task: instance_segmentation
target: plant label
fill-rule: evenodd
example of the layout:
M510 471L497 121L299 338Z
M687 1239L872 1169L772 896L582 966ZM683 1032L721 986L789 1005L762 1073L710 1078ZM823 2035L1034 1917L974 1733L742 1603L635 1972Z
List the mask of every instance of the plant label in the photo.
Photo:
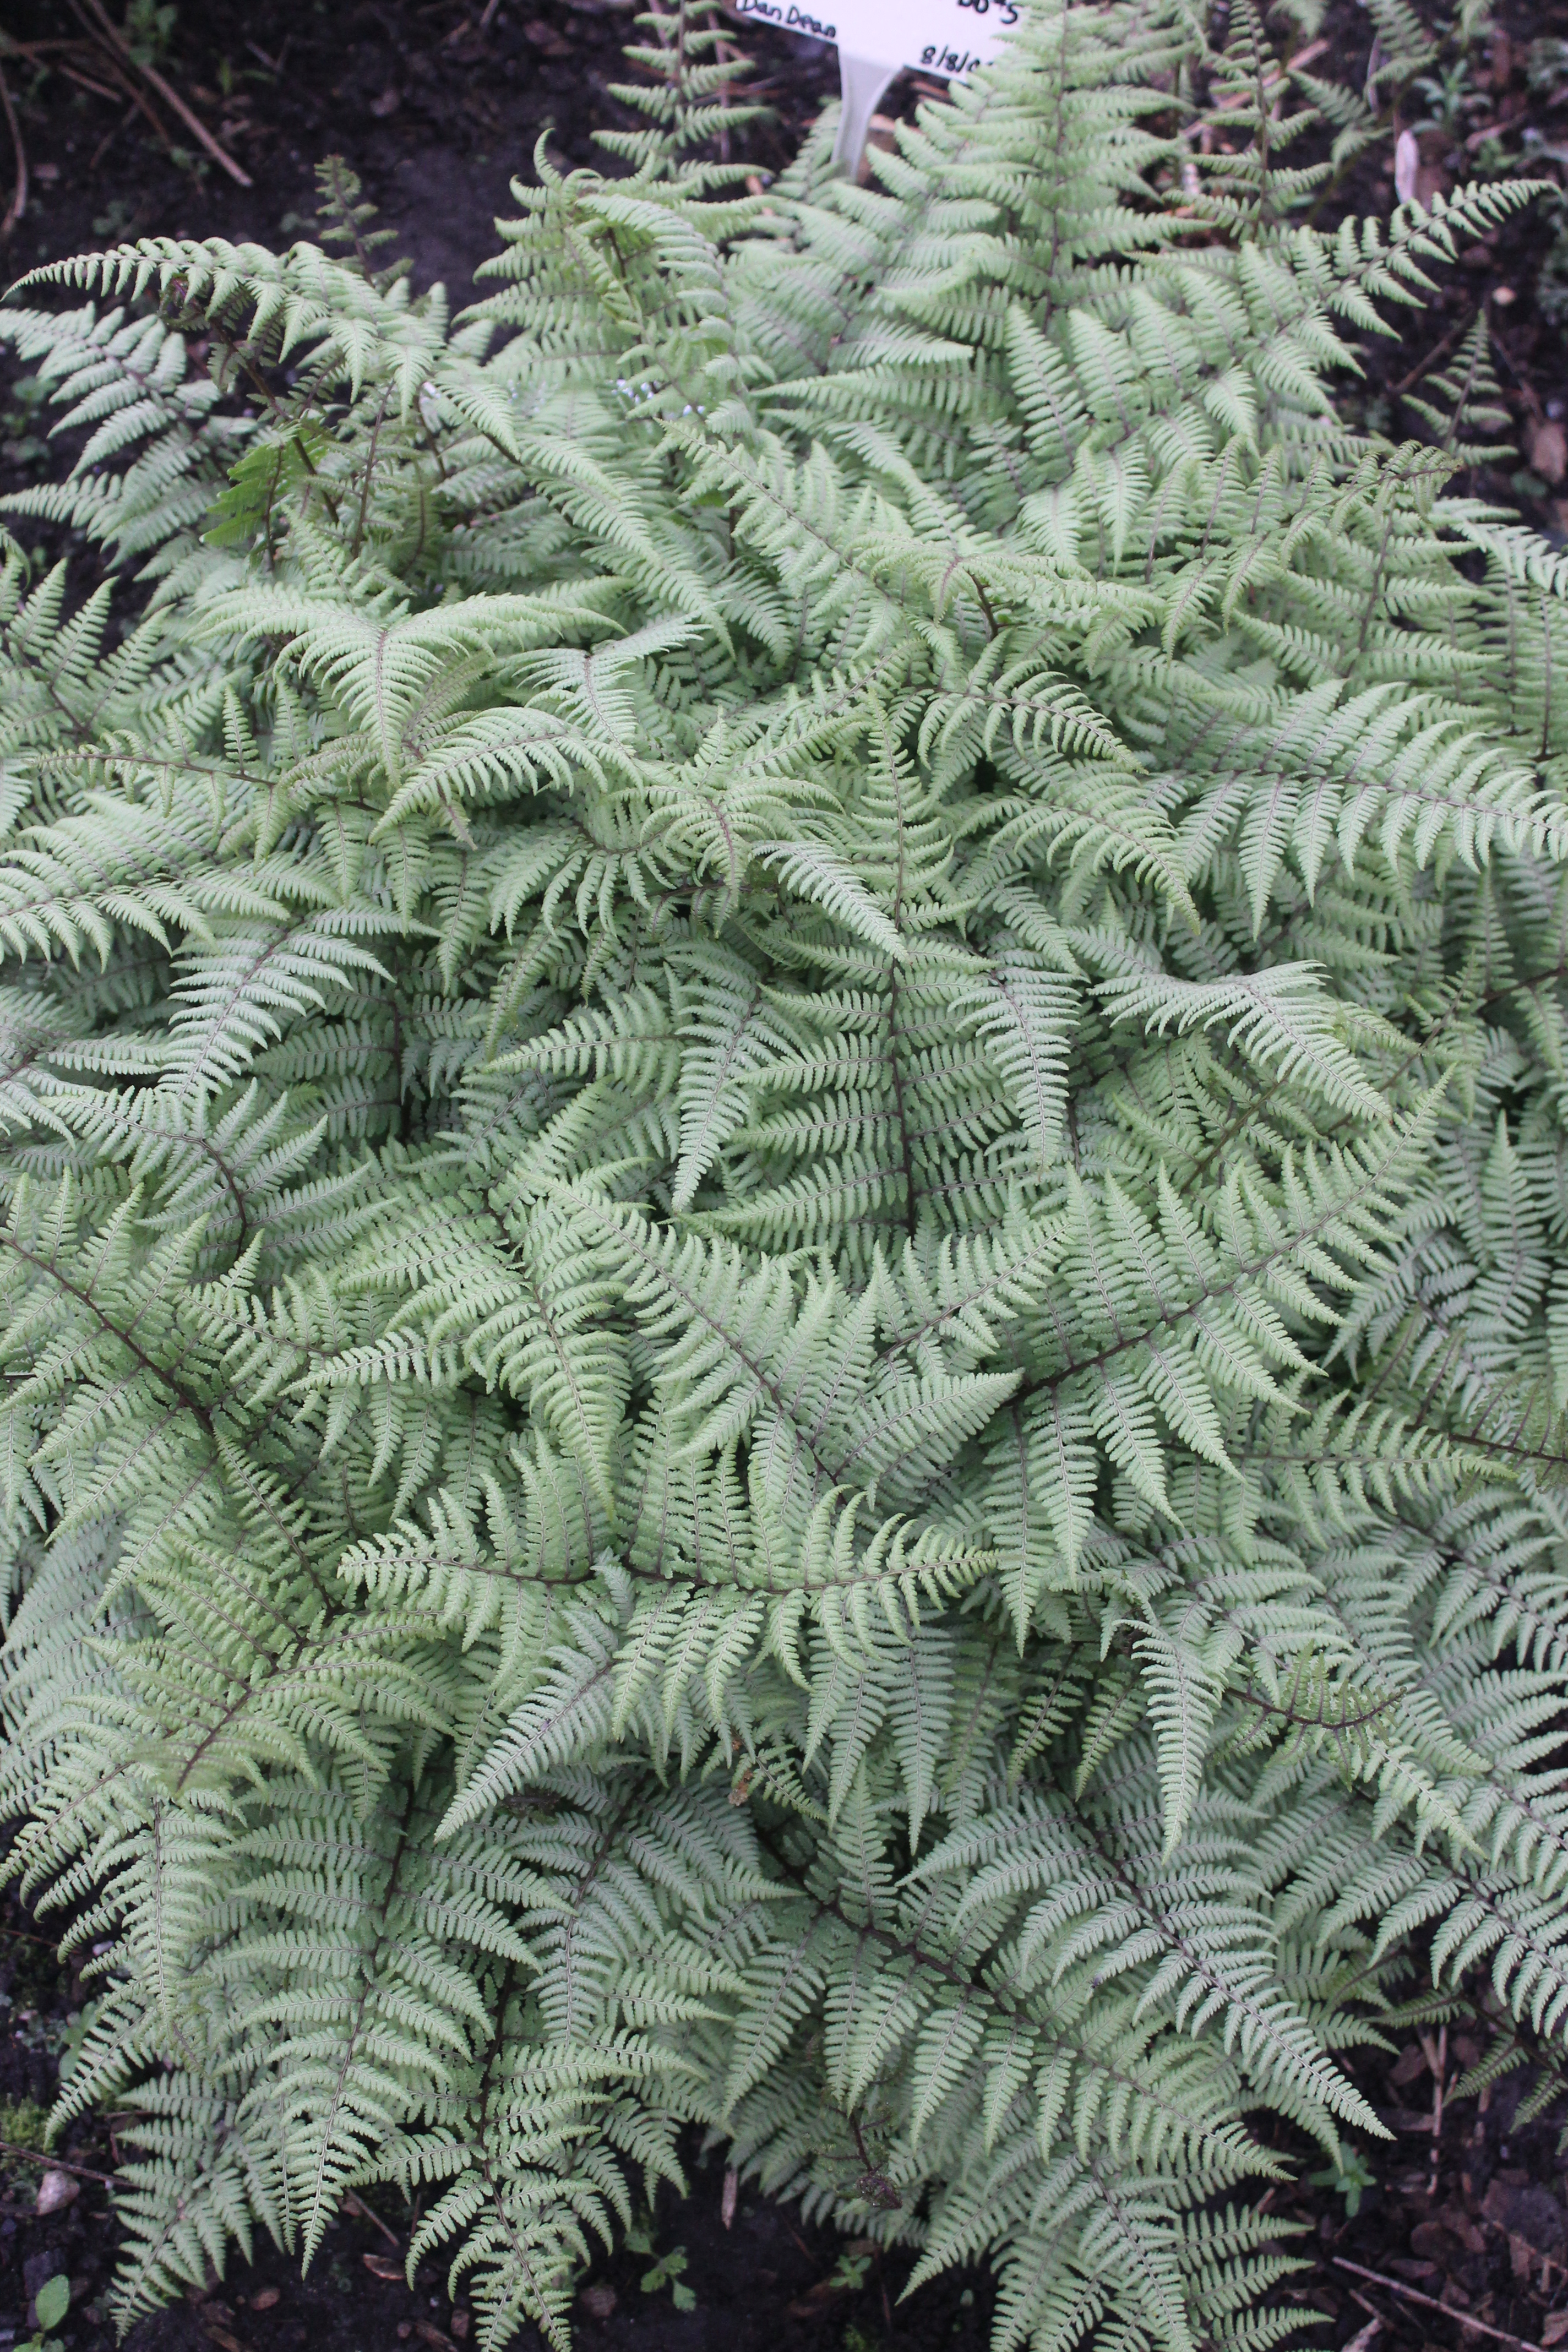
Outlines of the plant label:
M730 0L734 12L804 36L837 43L842 54L891 69L918 68L939 76L962 78L995 57L1003 32L1019 20L1019 0L817 0L817 14L795 0Z

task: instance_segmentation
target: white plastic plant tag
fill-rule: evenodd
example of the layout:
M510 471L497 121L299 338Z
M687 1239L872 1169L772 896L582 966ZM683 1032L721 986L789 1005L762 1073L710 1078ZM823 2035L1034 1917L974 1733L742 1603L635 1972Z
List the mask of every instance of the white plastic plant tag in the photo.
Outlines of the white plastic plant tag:
M840 46L841 110L831 162L833 166L855 173L865 151L870 122L879 100L897 74L881 62L854 57Z
M1018 20L1021 9L1016 0L817 0L818 15L794 0L730 0L736 15L759 18L789 32L837 43L842 57L863 66L880 65L891 75L905 67L960 79L997 55L1002 34Z

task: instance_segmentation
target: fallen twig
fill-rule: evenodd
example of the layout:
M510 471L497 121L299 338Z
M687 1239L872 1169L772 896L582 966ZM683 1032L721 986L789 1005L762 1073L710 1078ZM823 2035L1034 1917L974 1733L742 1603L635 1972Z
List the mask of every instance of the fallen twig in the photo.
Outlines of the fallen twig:
M1447 2058L1447 2026L1444 2023L1435 2044L1429 2034L1421 2032L1419 2038L1434 2083L1433 2106L1431 2126L1432 2146L1427 2193L1428 2200L1435 2200L1438 2189L1445 2084Z
M74 2174L108 2187L115 2186L113 2177L50 2153L44 2153L5 2141L0 2141L0 2154L20 2158L40 2166L48 2170L58 2170Z
M22 217L26 207L28 187L26 159L19 124L4 71L0 68L0 106L4 111L15 152L16 169L15 191L0 226L0 243L6 241Z
M89 175L96 172L113 142L132 119L136 110L132 105L125 112L104 134L94 150L89 164Z
M110 67L116 73L118 88L100 93L111 99L127 98L131 101L128 115L139 111L144 116L153 133L172 154L173 142L144 92L137 87L131 68L121 65L117 59L110 59ZM74 74L73 79L85 81L85 77Z
M343 2197L346 2210L368 2221L384 2235L390 2243L401 2252L402 2249L401 2242L395 2231L353 2191L349 2189Z
M1543 2352L1543 2348L1523 2337L1472 2316L1390 2276L1337 2256L1331 2258L1335 2266L1373 2283L1398 2296L1444 2315L1462 2327L1519 2347L1521 2352Z
M1449 347L1472 322L1476 312L1472 310L1449 329L1440 340L1409 373L1390 388L1394 396L1401 396L1443 356Z
M99 0L71 0L76 13L93 26L115 57L142 77L185 125L207 152L238 184L249 188L253 184L251 178L220 143L163 77L150 64L140 64L132 58L127 43Z
M116 87L93 79L79 68L67 61L61 61L60 69L73 83L97 96L114 100L126 94L123 85ZM85 51L87 44L81 44L80 47ZM139 100L143 106L145 101Z

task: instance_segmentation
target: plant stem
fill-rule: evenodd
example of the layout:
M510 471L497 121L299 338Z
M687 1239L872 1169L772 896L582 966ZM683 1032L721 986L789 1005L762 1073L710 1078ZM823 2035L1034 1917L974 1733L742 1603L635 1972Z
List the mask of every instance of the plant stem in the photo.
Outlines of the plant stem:
M18 121L4 71L0 68L0 101L10 134L16 157L16 173L14 194L0 225L0 244L5 244L23 216L28 191L28 178L26 160Z
M31 2162L46 2168L68 2172L110 2187L115 2185L113 2177L50 2153L40 2152L0 2139L0 2154Z
M1335 2255L1331 2260L1336 2267L1378 2284L1398 2296L1440 2313L1464 2328L1519 2347L1521 2352L1543 2352L1543 2348L1521 2336L1473 2317L1385 2274Z
M78 14L86 14L109 46L151 85L182 121L213 159L240 185L247 188L254 184L250 176L222 146L152 65L139 64L132 56L127 43L101 5L101 0L77 0Z

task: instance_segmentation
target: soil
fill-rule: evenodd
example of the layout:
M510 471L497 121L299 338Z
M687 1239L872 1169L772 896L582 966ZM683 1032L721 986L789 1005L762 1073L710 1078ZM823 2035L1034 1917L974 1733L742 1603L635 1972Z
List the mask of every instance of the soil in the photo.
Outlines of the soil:
M531 181L539 137L556 164L622 168L593 141L595 128L632 128L639 119L614 95L639 0L129 0L132 37L250 184L241 186L139 75L118 79L82 40L103 0L5 0L0 61L29 167L26 208L0 245L0 280L44 262L142 235L216 236L277 245L316 229L314 165L330 152L345 154L422 286L440 280L458 307L473 296L472 271L499 247L494 220L514 214L511 178ZM1415 405L1427 363L1448 357L1484 307L1517 457L1476 471L1460 488L1519 508L1556 540L1568 530L1568 231L1563 231L1558 299L1538 299L1542 269L1566 207L1538 205L1465 250L1397 337L1357 343L1364 377L1342 390L1347 415L1399 436L1426 437L1429 429ZM1568 0L1495 0L1487 30L1456 79L1453 31L1427 78L1399 95L1394 118L1418 138L1423 198L1468 178L1500 152L1514 172L1568 182ZM745 159L764 173L783 163L838 79L835 49L749 19L734 37L754 66L745 89L772 112L743 133ZM0 493L44 479L57 465L37 410L0 353ZM1366 0L1327 0L1315 70L1356 83L1380 55ZM1385 217L1395 201L1390 143L1383 141L1324 192L1316 215L1325 226L1350 214ZM905 75L882 101L888 115L908 114L936 83ZM1415 15L1441 32L1447 25L1446 0L1415 0ZM0 121L0 205L9 194L16 163ZM50 533L26 523L20 535L57 551ZM1211 0L1221 29L1229 0Z
M1562 2106L1521 2126L1517 2114L1532 2079L1524 2068L1469 2099L1450 2093L1490 2040L1485 2019L1461 2017L1443 2032L1394 2039L1388 2053L1361 2053L1351 2070L1392 2138L1365 2144L1338 2180L1278 2122L1260 2118L1294 2170L1260 2200L1295 2226L1301 2271L1281 2292L1308 2324L1299 2340L1307 2352L1482 2352L1500 2339L1517 2352L1545 2352L1568 2340L1568 2200ZM986 2352L994 2285L984 2270L951 2273L899 2302L913 2258L841 2240L792 2209L742 2191L726 2225L722 2157L703 2158L694 2140L685 2152L690 2193L681 2201L664 2188L645 2224L652 2253L620 2245L580 2280L572 2320L576 2352ZM83 1988L10 1891L0 1903L0 2352L26 2344L39 2285L58 2275L70 2282L69 2316L56 2330L66 2352L113 2352L108 2307L117 2235L106 2181L119 2153L111 2117L94 2116L68 2131L47 2159L36 2147ZM382 2188L333 2225L307 2277L262 2235L252 2263L231 2252L225 2279L139 2321L123 2341L130 2352L469 2352L474 2316L437 2263L422 2264L411 2288L403 2260L416 2217L395 2190ZM536 2332L523 2329L518 2352L544 2352ZM644 2288L654 2264L674 2254L664 2280Z
M1432 290L1388 337L1352 338L1363 377L1342 391L1340 407L1352 419L1398 439L1431 439L1433 428L1420 407L1429 370L1450 362L1479 315L1488 320L1502 425L1479 437L1513 444L1507 457L1473 467L1454 488L1516 509L1559 546L1568 533L1568 236L1562 190L1568 182L1568 0L1495 0L1467 54L1457 42L1446 11L1433 0L1417 0L1415 17L1440 37L1439 57L1394 100L1393 128L1409 130L1420 163L1415 193L1424 204L1480 177L1529 178L1546 193L1475 243L1461 239L1454 266L1431 268ZM1317 210L1319 225L1329 228L1347 216L1385 220L1396 203L1393 141L1381 141L1330 187ZM1365 0L1329 0L1319 37L1328 50L1312 69L1354 86L1362 82L1381 52Z
M510 180L533 181L533 149L543 132L555 163L621 169L592 139L596 128L634 128L641 119L610 95L610 85L630 79L622 48L636 34L634 0L526 0L492 10L444 0L216 0L181 8L160 62L163 74L253 183L239 186L152 92L169 142L163 144L121 91L106 99L49 63L59 53L81 74L102 71L42 45L80 38L75 13L58 0L7 0L3 25L20 56L6 66L29 162L28 206L3 255L7 276L58 257L144 235L211 236L277 245L315 231L315 164L329 152L343 153L413 263L416 285L443 281L458 304L470 298L473 268L500 248L494 218L516 215ZM778 112L751 136L748 151L761 168L777 167L794 151L802 128L837 83L836 53L828 45L747 26L745 48L758 68L746 86ZM8 194L12 165L0 128L0 187Z
M683 2151L691 2193L680 2201L663 2187L645 2224L652 2255L621 2245L581 2280L572 2321L575 2352L986 2352L993 2290L984 2273L957 2273L933 2282L895 2310L913 2255L888 2256L742 2189L726 2224L722 2157L704 2160L694 2138ZM0 2352L28 2340L39 2287L57 2275L69 2280L70 2313L53 2331L68 2352L115 2352L109 2305L117 2240L107 2180L119 2153L111 2117L95 2116L67 2131L48 2157L30 2154L58 2087L59 2059L83 1992L78 1971L58 1964L53 1947L9 1889L0 1903ZM260 2233L252 2263L231 2250L225 2279L137 2322L122 2343L129 2352L377 2352L469 2351L475 2342L473 2313L448 2294L445 2264L422 2263L411 2289L404 2261L415 2217L396 2191L380 2189L332 2226L307 2276ZM527 2326L517 2336L518 2352L544 2352L539 2334ZM668 2279L645 2291L643 2281L671 2254ZM69 2200L37 2212L64 2190Z
M29 200L0 253L0 277L127 236L181 233L278 244L314 227L314 163L331 151L344 154L424 285L439 278L460 304L543 134L555 163L616 168L590 134L638 119L611 95L631 30L631 0L213 0L168 11L160 45L157 0L138 0L158 68L249 179L241 186L163 104L140 111L121 89L85 87L81 25L97 0L5 0L0 61L29 163ZM1461 2021L1449 2049L1415 2040L1357 2063L1362 2086L1394 2137L1363 2151L1365 2180L1330 2180L1309 2154L1268 2200L1300 2226L1308 2267L1285 2297L1323 2315L1302 2341L1375 2352L1568 2345L1568 2216L1557 2116L1517 2126L1522 2074L1475 2100L1447 2097L1434 2137L1435 2057L1447 2086L1473 2058ZM573 2322L579 2352L982 2352L993 2290L984 2273L952 2274L897 2303L910 2260L848 2257L858 2287L841 2274L842 2243L794 2211L743 2195L727 2229L720 2160L692 2162L689 2200L663 2196L649 2225L657 2257L684 2250L680 2309L667 2284L644 2291L651 2258L623 2248L583 2281ZM80 1986L11 1894L0 1908L0 2352L29 2336L38 2286L63 2274L73 2301L58 2334L68 2352L110 2352L107 2299L116 2238L105 2178L117 2160L110 2119L68 2131L54 2158L75 2194L40 2215L37 2145ZM136 2325L126 2352L368 2352L471 2344L472 2316L431 2264L408 2286L402 2263L413 2216L385 2190L333 2227L307 2279L263 2239L252 2265L232 2257L224 2282ZM1542 433L1568 405L1568 345L1542 287L1552 227L1540 207L1467 251L1399 339L1363 346L1364 378L1344 393L1346 410L1400 436L1426 430L1410 395L1486 305L1514 439L1534 457L1477 467L1466 488L1517 506L1557 539L1568 523L1568 463L1554 476ZM1468 176L1474 132L1499 121L1511 154L1531 138L1546 171L1568 179L1568 45L1558 77L1540 72L1540 42L1568 39L1568 0L1499 0L1494 37L1449 92L1445 123L1435 126L1405 98L1430 188ZM772 119L747 133L746 158L763 172L782 164L837 78L834 50L748 23L742 39ZM0 491L42 479L56 465L35 407L0 364ZM1388 213L1394 197L1384 143L1327 194L1320 217ZM1331 0L1321 33L1347 79L1370 62L1373 29L1362 0ZM884 101L893 114L913 108L920 86L909 77ZM14 169L0 123L0 207Z

